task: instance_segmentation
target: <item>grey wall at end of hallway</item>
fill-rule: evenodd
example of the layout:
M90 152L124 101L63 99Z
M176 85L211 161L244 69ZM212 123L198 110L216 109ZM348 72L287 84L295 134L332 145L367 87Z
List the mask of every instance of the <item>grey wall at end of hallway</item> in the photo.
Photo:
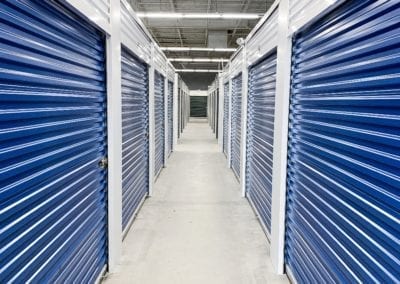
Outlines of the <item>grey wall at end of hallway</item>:
M190 90L208 90L208 86L211 85L217 75L214 73L181 73L180 76L181 76L183 80L187 85Z

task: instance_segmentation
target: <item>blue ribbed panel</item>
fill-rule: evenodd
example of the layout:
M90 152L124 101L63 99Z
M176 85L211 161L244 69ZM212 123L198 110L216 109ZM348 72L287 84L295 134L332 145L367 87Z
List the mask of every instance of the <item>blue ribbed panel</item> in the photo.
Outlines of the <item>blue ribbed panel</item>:
M126 49L122 47L122 148L122 189L123 193L122 204L122 223L124 231L129 223L141 202L148 192L148 159L149 161L148 148L149 144L148 139L148 67Z
M223 123L223 151L226 156L227 156L228 152L228 141L229 135L228 137L229 125L229 84L228 82L224 84L224 104Z
M214 97L214 107L215 105L214 112L214 131L216 135L217 140L218 138L218 129L219 109L219 89L216 89Z
M173 145L173 90L174 86L173 82L169 81L168 84L168 154L170 155L172 151Z
M155 110L154 114L155 116L155 151L155 177L159 174L161 170L164 165L164 160L165 146L164 139L165 133L164 129L165 125L164 112L164 77L159 73L155 71L155 106L154 104Z
M233 171L238 179L240 179L240 169L241 159L240 155L241 147L241 124L242 102L242 74L240 73L239 75L232 79L232 100L231 123L231 166Z
M271 231L271 210L272 188L273 143L274 123L275 96L276 78L276 54L275 52L250 69L249 76L247 134L247 142L246 191L246 195L254 206L262 223L270 235Z
M400 1L348 1L296 36L293 49L293 69L290 114L290 129L288 175L286 250L286 263L299 283L400 283L400 277L400 35Z
M106 154L106 126L105 111L106 103L104 37L86 21L62 6L52 1L21 0L17 1L1 1L0 6L0 218L0 283L93 283L107 263L106 246L107 233L106 220L106 171L100 168L98 163Z

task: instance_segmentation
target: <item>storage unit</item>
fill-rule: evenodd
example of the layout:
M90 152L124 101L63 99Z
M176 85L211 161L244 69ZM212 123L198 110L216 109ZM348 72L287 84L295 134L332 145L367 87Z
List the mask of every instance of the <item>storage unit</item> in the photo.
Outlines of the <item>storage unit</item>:
M168 149L167 147L168 152L168 156L172 153L173 145L173 137L174 133L173 120L173 96L174 84L172 81L168 81L168 143Z
M400 221L400 124L399 31L400 1L348 1L295 35L293 44L287 188L286 257L287 268L298 282L331 282L398 283L400 278L400 253L399 249Z
M155 71L155 77L154 82L155 86L154 93L154 104L155 136L155 165L154 169L155 169L154 175L157 177L161 171L164 165L165 141L165 119L164 114L165 116L164 105L164 80L165 82L164 76L159 73L160 72Z
M264 228L269 236L271 232L271 210L272 188L273 150L274 118L276 75L276 51L273 51L263 60L250 68L249 75L249 82L247 114L247 144L246 153L247 157L246 162L246 195L255 208Z
M219 89L217 88L214 93L214 115L214 132L216 136L217 140L218 138L218 127L219 109ZM218 83L218 82L219 81L215 82Z
M122 146L122 221L123 231L125 231L141 203L148 193L148 189L149 147L148 132L149 134L148 103L148 66L142 62L126 48L122 47Z
M203 118L207 117L207 105L208 97L206 96L190 96L190 117L203 117Z
M223 97L224 95L223 115L223 138L222 136L223 142L223 151L226 156L228 155L228 151L229 123L229 97L230 99L229 92L229 82L224 83L224 92Z
M106 134L105 39L104 35L81 17L60 3L28 0L24 1L4 1L0 3L1 42L0 79L1 88L0 123L0 183L1 217L2 231L0 237L2 248L0 263L0 283L50 282L55 283L67 282L88 283L96 280L107 264L107 228L106 191L107 183L105 161L107 155Z
M238 179L240 180L241 155L241 131L242 99L242 73L241 73L232 79L232 100L231 123L231 166L233 171Z

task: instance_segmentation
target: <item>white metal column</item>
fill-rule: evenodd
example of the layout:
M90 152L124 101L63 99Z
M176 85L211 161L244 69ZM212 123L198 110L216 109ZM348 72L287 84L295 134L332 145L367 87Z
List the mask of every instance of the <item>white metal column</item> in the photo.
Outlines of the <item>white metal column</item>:
M149 196L152 196L153 192L154 182L154 175L155 145L155 120L154 103L155 105L154 96L154 78L155 74L154 61L154 43L152 43L151 52L151 60L149 68Z
M272 198L271 223L271 256L274 272L280 274L284 274L285 216L286 194L287 158L289 109L290 87L291 63L291 47L292 49L291 37L289 33L289 0L281 0L279 5L278 28L277 68L275 111L273 158Z
M122 250L122 139L121 78L121 15L120 0L112 0L110 4L111 22L111 36L107 36L107 120L108 142L108 242L108 269L111 273L116 271L121 258Z

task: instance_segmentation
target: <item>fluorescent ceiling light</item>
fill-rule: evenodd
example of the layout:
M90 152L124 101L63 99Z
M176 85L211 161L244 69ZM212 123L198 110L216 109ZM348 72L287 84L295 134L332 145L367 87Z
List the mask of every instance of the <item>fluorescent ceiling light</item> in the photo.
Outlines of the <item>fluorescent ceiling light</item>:
M236 51L236 48L216 48L198 47L161 47L161 50L166 51L196 51L215 52L232 52Z
M177 69L176 72L180 72L193 73L218 73L222 71L223 70L207 69Z
M211 58L170 58L169 61L174 62L229 62L229 59L225 59Z
M141 18L147 18L170 19L258 19L263 16L259 14L243 13L181 13L159 12L140 12L136 15Z

